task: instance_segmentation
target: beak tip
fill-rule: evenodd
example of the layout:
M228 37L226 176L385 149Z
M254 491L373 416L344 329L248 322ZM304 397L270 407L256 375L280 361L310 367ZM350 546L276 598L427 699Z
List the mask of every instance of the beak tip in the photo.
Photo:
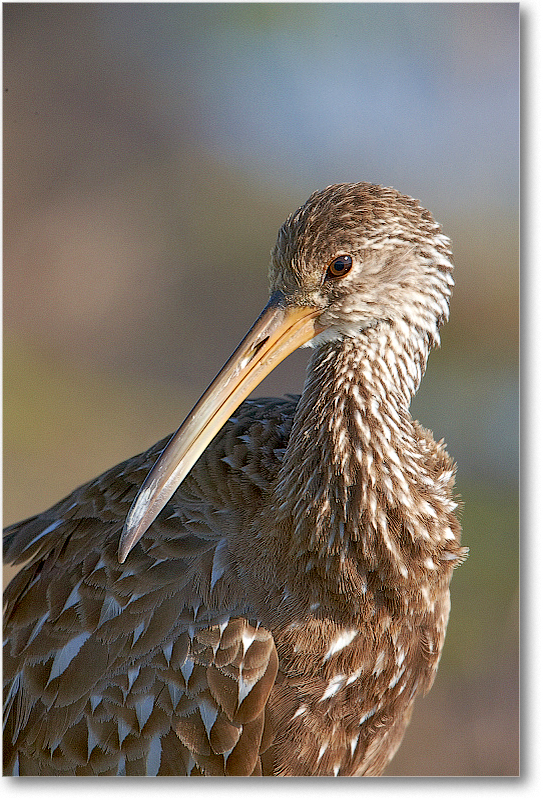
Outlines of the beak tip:
M149 504L149 490L146 490L142 487L130 509L128 514L120 537L118 549L118 562L123 564L132 549L152 522L152 518L145 526L143 524Z
M120 539L118 549L118 562L122 565L124 563L133 545L131 541L132 537L131 536L130 530L125 523Z

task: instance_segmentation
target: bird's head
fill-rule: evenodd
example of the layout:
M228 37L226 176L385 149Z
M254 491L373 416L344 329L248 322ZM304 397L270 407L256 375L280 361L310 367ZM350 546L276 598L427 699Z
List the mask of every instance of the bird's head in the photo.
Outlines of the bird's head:
M448 318L448 307L453 284L450 242L430 213L415 200L392 189L365 183L334 185L313 194L308 201L288 218L281 228L273 251L270 272L271 292L282 292L290 304L321 309L316 321L323 330L307 343L312 347L343 336L357 335L366 328L391 325L411 328L428 337L429 347L436 343L438 327Z
M397 330L407 340L411 332L418 345L427 349L438 341L438 328L448 315L448 303L453 283L450 244L429 212L412 199L390 189L363 183L334 185L312 195L281 227L272 255L270 274L270 300L253 326L165 448L140 489L128 516L118 549L121 562L163 508L205 448L244 399L274 367L300 346L314 346L346 337L360 336L365 330L383 327Z

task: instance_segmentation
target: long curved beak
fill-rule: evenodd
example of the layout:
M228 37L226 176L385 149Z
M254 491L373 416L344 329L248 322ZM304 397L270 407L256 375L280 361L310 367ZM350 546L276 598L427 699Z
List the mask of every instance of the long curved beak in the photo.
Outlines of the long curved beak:
M130 551L152 523L171 497L205 449L240 404L261 381L282 361L297 348L309 341L324 329L315 321L322 310L311 306L289 306L281 292L275 292L250 330L169 442L145 480L129 511L119 544L118 559L122 564Z

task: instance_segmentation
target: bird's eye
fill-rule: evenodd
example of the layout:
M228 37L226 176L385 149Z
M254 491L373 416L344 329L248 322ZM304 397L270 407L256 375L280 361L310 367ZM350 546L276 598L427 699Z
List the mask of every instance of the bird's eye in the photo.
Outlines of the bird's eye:
M353 261L351 256L346 254L335 257L328 266L325 278L327 280L335 280L343 277L351 270Z

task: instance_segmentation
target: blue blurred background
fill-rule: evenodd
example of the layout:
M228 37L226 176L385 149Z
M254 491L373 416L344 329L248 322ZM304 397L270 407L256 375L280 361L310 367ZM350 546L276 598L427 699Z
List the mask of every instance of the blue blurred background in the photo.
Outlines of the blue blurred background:
M173 431L265 303L268 254L282 220L315 190L334 182L363 180L392 186L421 200L453 239L457 284L449 322L413 406L413 413L447 443L458 464L458 488L464 502L464 540L472 555L453 577L451 621L441 667L430 695L419 701L405 741L388 770L388 775L515 775L518 768L518 4L179 4L4 4L4 511L6 524L45 509L79 484ZM258 395L300 391L308 354L299 351L267 378Z

